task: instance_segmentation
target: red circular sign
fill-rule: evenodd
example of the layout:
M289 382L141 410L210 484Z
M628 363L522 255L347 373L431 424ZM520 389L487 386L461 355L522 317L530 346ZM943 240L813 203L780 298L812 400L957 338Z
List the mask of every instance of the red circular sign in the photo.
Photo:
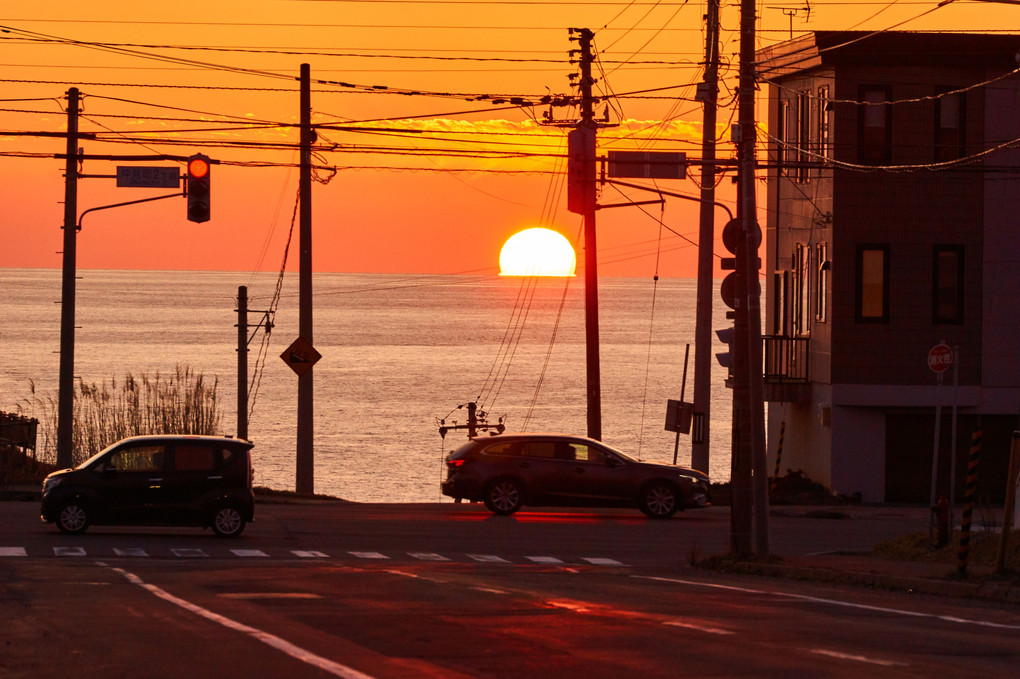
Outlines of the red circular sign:
M930 349L928 356L928 366L934 372L941 373L947 370L953 363L953 350L945 343L936 345Z

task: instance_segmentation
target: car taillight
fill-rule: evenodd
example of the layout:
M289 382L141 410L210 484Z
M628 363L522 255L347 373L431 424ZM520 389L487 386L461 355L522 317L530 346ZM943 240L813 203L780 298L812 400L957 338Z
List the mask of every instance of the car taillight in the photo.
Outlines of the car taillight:
M448 459L447 463L449 467L454 468L459 468L465 464L466 460L462 458L457 459L449 460Z

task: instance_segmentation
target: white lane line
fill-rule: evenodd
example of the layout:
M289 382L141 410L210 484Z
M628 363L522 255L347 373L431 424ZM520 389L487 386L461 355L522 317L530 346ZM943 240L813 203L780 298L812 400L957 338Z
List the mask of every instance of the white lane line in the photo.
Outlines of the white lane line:
M736 632L720 628L703 626L701 623L694 623L677 620L668 620L663 622L664 625L693 630L709 634L722 635L732 635Z
M935 619L949 622L1001 629L1020 630L1020 625L1005 624L941 615L869 605L784 592L765 590L672 578L653 576L642 576L632 575L633 578L703 587L717 589L770 596L850 608L875 612L892 614L910 617Z
M300 661L343 679L373 679L371 676L303 649L279 637L256 628L233 620L173 595L154 585L148 584L132 573L119 568L111 568L116 572L120 573L131 583L137 585L164 600L211 621L233 630L241 632Z
M498 556L485 554L467 554L468 557L478 562L485 563L510 563L509 561Z
M0 547L0 557L24 557L28 555L24 547Z
M328 558L328 554L320 551L292 550L292 554L298 557L303 558Z
M131 547L127 548L114 548L114 552L117 556L128 557L149 557L148 553L142 548Z
M872 658L865 656L844 653L836 651L815 648L807 650L814 654L830 657L842 660L849 660L882 666L906 666L907 663Z

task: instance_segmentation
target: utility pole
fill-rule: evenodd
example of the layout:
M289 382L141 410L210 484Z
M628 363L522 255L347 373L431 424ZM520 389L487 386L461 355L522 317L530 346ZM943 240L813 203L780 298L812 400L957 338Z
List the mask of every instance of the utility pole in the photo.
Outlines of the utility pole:
M67 118L63 243L63 253L60 348L58 398L57 445L57 468L73 467L74 356L75 348L76 260L78 154L78 121L80 97L78 88L72 87L67 92L68 103Z
M594 120L592 86L595 82L591 74L593 32L589 29L570 29L571 40L578 40L580 56L579 62L580 120L572 133L580 158L578 168L580 175L575 177L582 187L583 201L581 212L583 217L585 280L586 389L587 403L587 435L593 439L602 439L598 300L597 242L596 231L596 165L595 161L597 124Z
M300 248L299 269L299 335L311 344L313 340L312 263L311 152L314 135L311 124L310 83L310 66L303 63L300 68L300 135L299 226ZM309 369L298 377L297 439L296 458L296 493L310 495L314 493L314 448L313 370Z
M695 345L694 410L701 426L695 429L702 438L692 437L692 468L709 473L709 443L711 412L712 318L713 294L714 246L716 130L718 87L719 0L708 0L706 16L706 60L704 82L699 86L697 96L704 104L701 179L701 191Z
M741 450L745 452L743 462L749 462L749 483L753 500L754 547L758 557L770 554L768 514L768 489L764 421L764 390L762 370L762 348L760 308L759 251L761 232L757 222L755 167L756 120L755 109L756 78L755 69L755 43L756 21L755 0L741 0L740 37L740 61L738 105L739 138L737 152L739 167L739 190L738 214L743 230L737 261L738 272L743 274L743 298L736 312L735 335L736 353L744 355L742 380L746 397L746 417L739 423L747 426L741 433ZM734 399L740 397L735 386Z
M247 319L248 307L247 286L239 286L238 291L237 311L238 315L237 331L237 349L238 353L237 366L237 437L246 440L248 436L247 382L248 364L248 354L247 341L248 324Z

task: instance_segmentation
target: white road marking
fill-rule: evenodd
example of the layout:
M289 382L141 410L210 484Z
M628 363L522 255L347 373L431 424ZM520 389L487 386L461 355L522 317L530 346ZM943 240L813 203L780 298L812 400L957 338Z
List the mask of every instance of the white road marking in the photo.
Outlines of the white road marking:
M584 557L583 560L593 565L606 566L624 566L625 564L614 559L594 557L592 558Z
M950 622L1002 629L1020 630L1020 625L1003 624L914 611L862 604L833 599L828 599L779 591L761 590L750 588L664 577L631 575L637 579L643 579L739 592L772 596L810 602L904 616L911 617L935 619Z
M54 547L53 551L56 556L85 556L87 551L82 547Z
M546 556L526 556L525 558L535 563L548 564L563 564L564 562L558 558Z
M126 548L114 548L114 551L117 556L136 557L145 557L149 556L144 548L131 547Z
M292 554L298 557L303 558L328 558L328 554L319 551L292 550Z
M378 552L350 551L348 553L358 558L363 559L368 559L383 560L390 558Z
M111 569L120 573L131 583L137 585L164 600L211 621L233 630L241 632L300 661L343 679L373 679L370 675L365 674L354 669L318 655L295 645L277 636L210 611L186 600L175 596L154 585L147 584L134 574L119 568Z
M174 548L170 550L175 556L183 558L203 558L209 556L202 549L182 548Z
M843 660L851 660L864 663L885 666L906 666L907 663L877 659L864 656L839 652L826 649L819 649L807 649L812 653Z
M243 558L268 557L268 554L260 550L254 549L232 549L231 552L235 555Z
M478 562L487 563L510 563L509 561L498 556L485 554L467 554L468 557Z
M663 622L664 625L693 630L709 634L722 635L732 635L736 632L714 627L708 627L698 623L685 622L680 620L668 620Z
M428 561L449 561L448 558L436 553L422 552L408 552L409 556L419 560Z
M28 555L24 547L0 547L0 557L24 557Z

